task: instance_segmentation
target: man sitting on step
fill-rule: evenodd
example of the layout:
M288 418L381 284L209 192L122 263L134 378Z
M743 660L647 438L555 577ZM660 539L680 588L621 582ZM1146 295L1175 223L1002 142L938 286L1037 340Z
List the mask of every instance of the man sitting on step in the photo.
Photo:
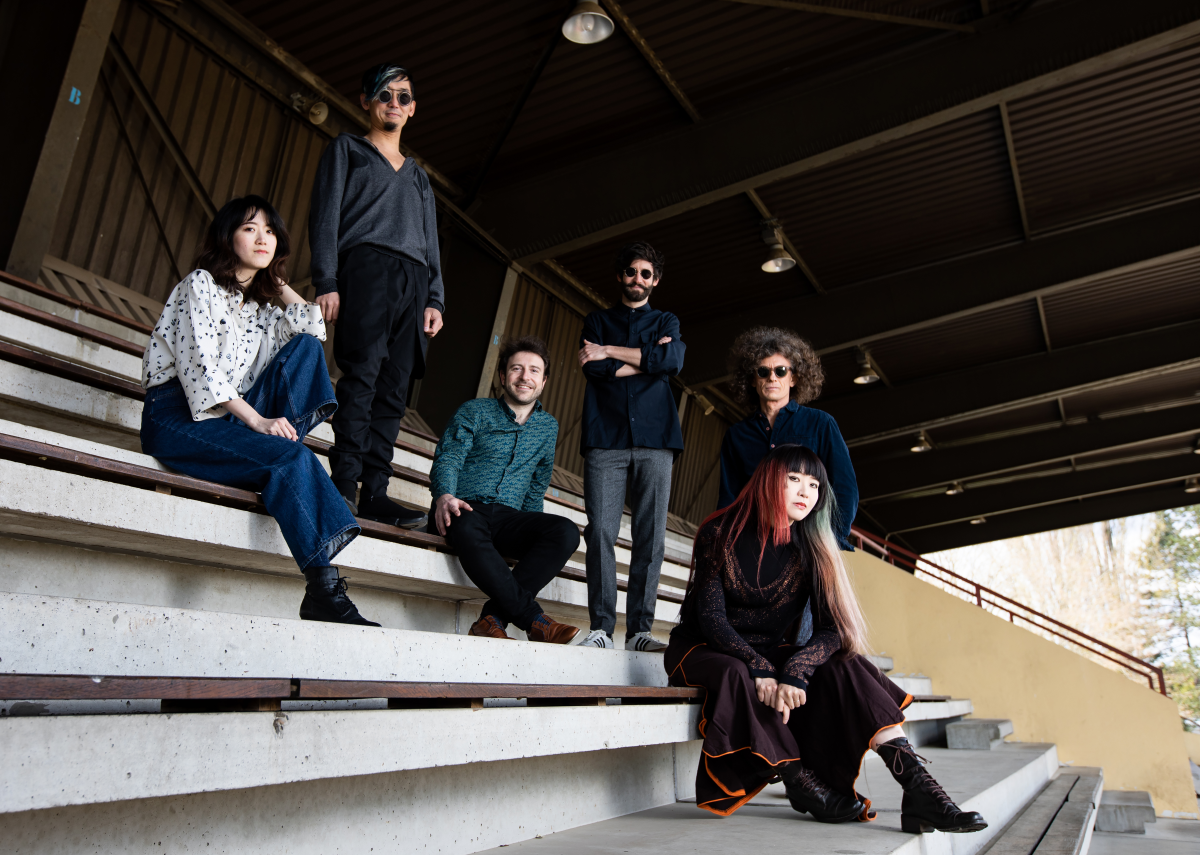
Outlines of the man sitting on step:
M439 532L456 551L466 574L489 598L468 634L510 640L505 630L511 621L534 641L571 645L579 635L579 628L555 622L546 615L534 597L558 574L580 543L578 527L568 518L541 512L553 469L558 423L538 402L547 378L548 351L543 341L533 336L506 341L499 352L498 369L502 390L499 398L476 398L461 405L446 429L436 449L430 476L434 505L429 514ZM505 557L518 559L511 572Z

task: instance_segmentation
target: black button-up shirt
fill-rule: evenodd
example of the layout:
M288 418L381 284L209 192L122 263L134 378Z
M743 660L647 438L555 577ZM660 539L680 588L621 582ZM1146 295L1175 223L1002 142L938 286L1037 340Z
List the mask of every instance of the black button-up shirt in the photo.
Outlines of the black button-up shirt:
M852 549L848 539L858 504L858 487L848 448L833 417L823 411L790 402L776 414L774 427L770 426L765 415L759 410L729 428L721 447L721 476L718 507L724 508L731 504L750 479L760 461L777 445L792 443L806 446L820 458L826 469L838 509L832 527L842 549Z
M589 362L582 368L587 380L582 420L581 454L588 449L669 448L679 452L683 450L683 440L669 378L682 370L686 347L680 338L679 321L673 314L652 309L648 303L634 310L622 304L590 313L585 320L580 345L586 340L596 344L635 348L641 350L640 374L618 378L615 373L625 363L614 358ZM655 343L667 335L673 340L664 346Z

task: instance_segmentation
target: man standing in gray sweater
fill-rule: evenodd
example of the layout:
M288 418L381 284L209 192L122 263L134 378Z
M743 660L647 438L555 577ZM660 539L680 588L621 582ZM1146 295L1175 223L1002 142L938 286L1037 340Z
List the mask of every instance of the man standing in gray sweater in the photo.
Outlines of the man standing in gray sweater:
M425 525L426 514L399 505L387 497L394 445L405 410L410 377L423 377L428 341L443 327L444 291L440 263L434 195L427 174L415 160L400 153L401 130L416 111L410 74L396 64L381 64L363 74L360 102L369 117L370 131L363 137L342 133L324 151L315 176L309 223L312 279L326 323L336 322L334 358L343 375L335 386L338 408L332 420L335 443L330 455L332 480L356 516L413 529Z

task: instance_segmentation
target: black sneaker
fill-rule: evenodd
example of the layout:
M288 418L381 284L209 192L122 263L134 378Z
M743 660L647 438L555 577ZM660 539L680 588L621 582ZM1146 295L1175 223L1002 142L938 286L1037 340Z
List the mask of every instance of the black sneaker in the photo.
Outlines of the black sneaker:
M416 529L426 525L428 518L425 512L408 509L385 496L361 496L357 516L389 525L410 529Z
M370 621L361 616L356 607L347 595L347 580L339 576L331 588L311 583L306 587L306 592L301 604L299 613L301 620L306 620L379 627L379 623Z

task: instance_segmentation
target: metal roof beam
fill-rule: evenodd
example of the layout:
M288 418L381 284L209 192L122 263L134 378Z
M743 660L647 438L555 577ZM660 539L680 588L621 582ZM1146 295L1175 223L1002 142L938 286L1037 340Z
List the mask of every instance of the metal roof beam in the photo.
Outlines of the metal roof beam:
M738 331L762 323L795 327L822 354L863 346L897 335L914 332L980 313L1030 301L1200 253L1200 233L1193 225L1200 220L1200 199L1155 208L1041 237L975 255L882 278L867 283L835 289L823 297L808 295L703 320L683 314L694 337L700 336L713 344L710 352L689 355L689 370L700 376L715 375L724 368L724 352Z
M524 175L505 191L497 188L481 209L480 221L526 262L554 257L709 204L838 161L1017 98L1069 83L1128 63L1200 33L1200 3L1195 0L1064 0L1035 8L1017 21L1001 22L977 36L947 34L891 62L884 73L866 74L861 67L832 80L804 84L686 127L537 176Z
M698 111L629 17L616 0L601 0L602 3L676 100L695 124L702 120Z
M1154 459L1103 466L988 487L974 489L952 496L941 494L871 506L871 514L891 533L909 533L922 529L952 524L982 517L991 522L1000 515L1137 488L1178 483L1183 498L1182 481L1200 474L1200 457L1185 449L1175 454Z
M989 520L986 524L972 525L967 521L905 534L902 539L915 551L924 554L1053 530L1190 505L1196 503L1196 495L1184 493L1181 484L1175 483L1143 490L1133 490L1002 515Z
M1200 434L1200 406L1199 402L1192 405L1053 428L1033 435L1023 434L981 443L936 449L930 452L855 465L861 500L868 501L953 483L988 477L1023 468L1068 460L1079 455L1117 450L1153 441Z
M851 447L890 438L1053 400L1059 396L1097 390L1190 368L1200 367L1200 321L1190 321L1045 353L1003 361L883 389L875 389L828 400L820 399L815 404L835 417Z

